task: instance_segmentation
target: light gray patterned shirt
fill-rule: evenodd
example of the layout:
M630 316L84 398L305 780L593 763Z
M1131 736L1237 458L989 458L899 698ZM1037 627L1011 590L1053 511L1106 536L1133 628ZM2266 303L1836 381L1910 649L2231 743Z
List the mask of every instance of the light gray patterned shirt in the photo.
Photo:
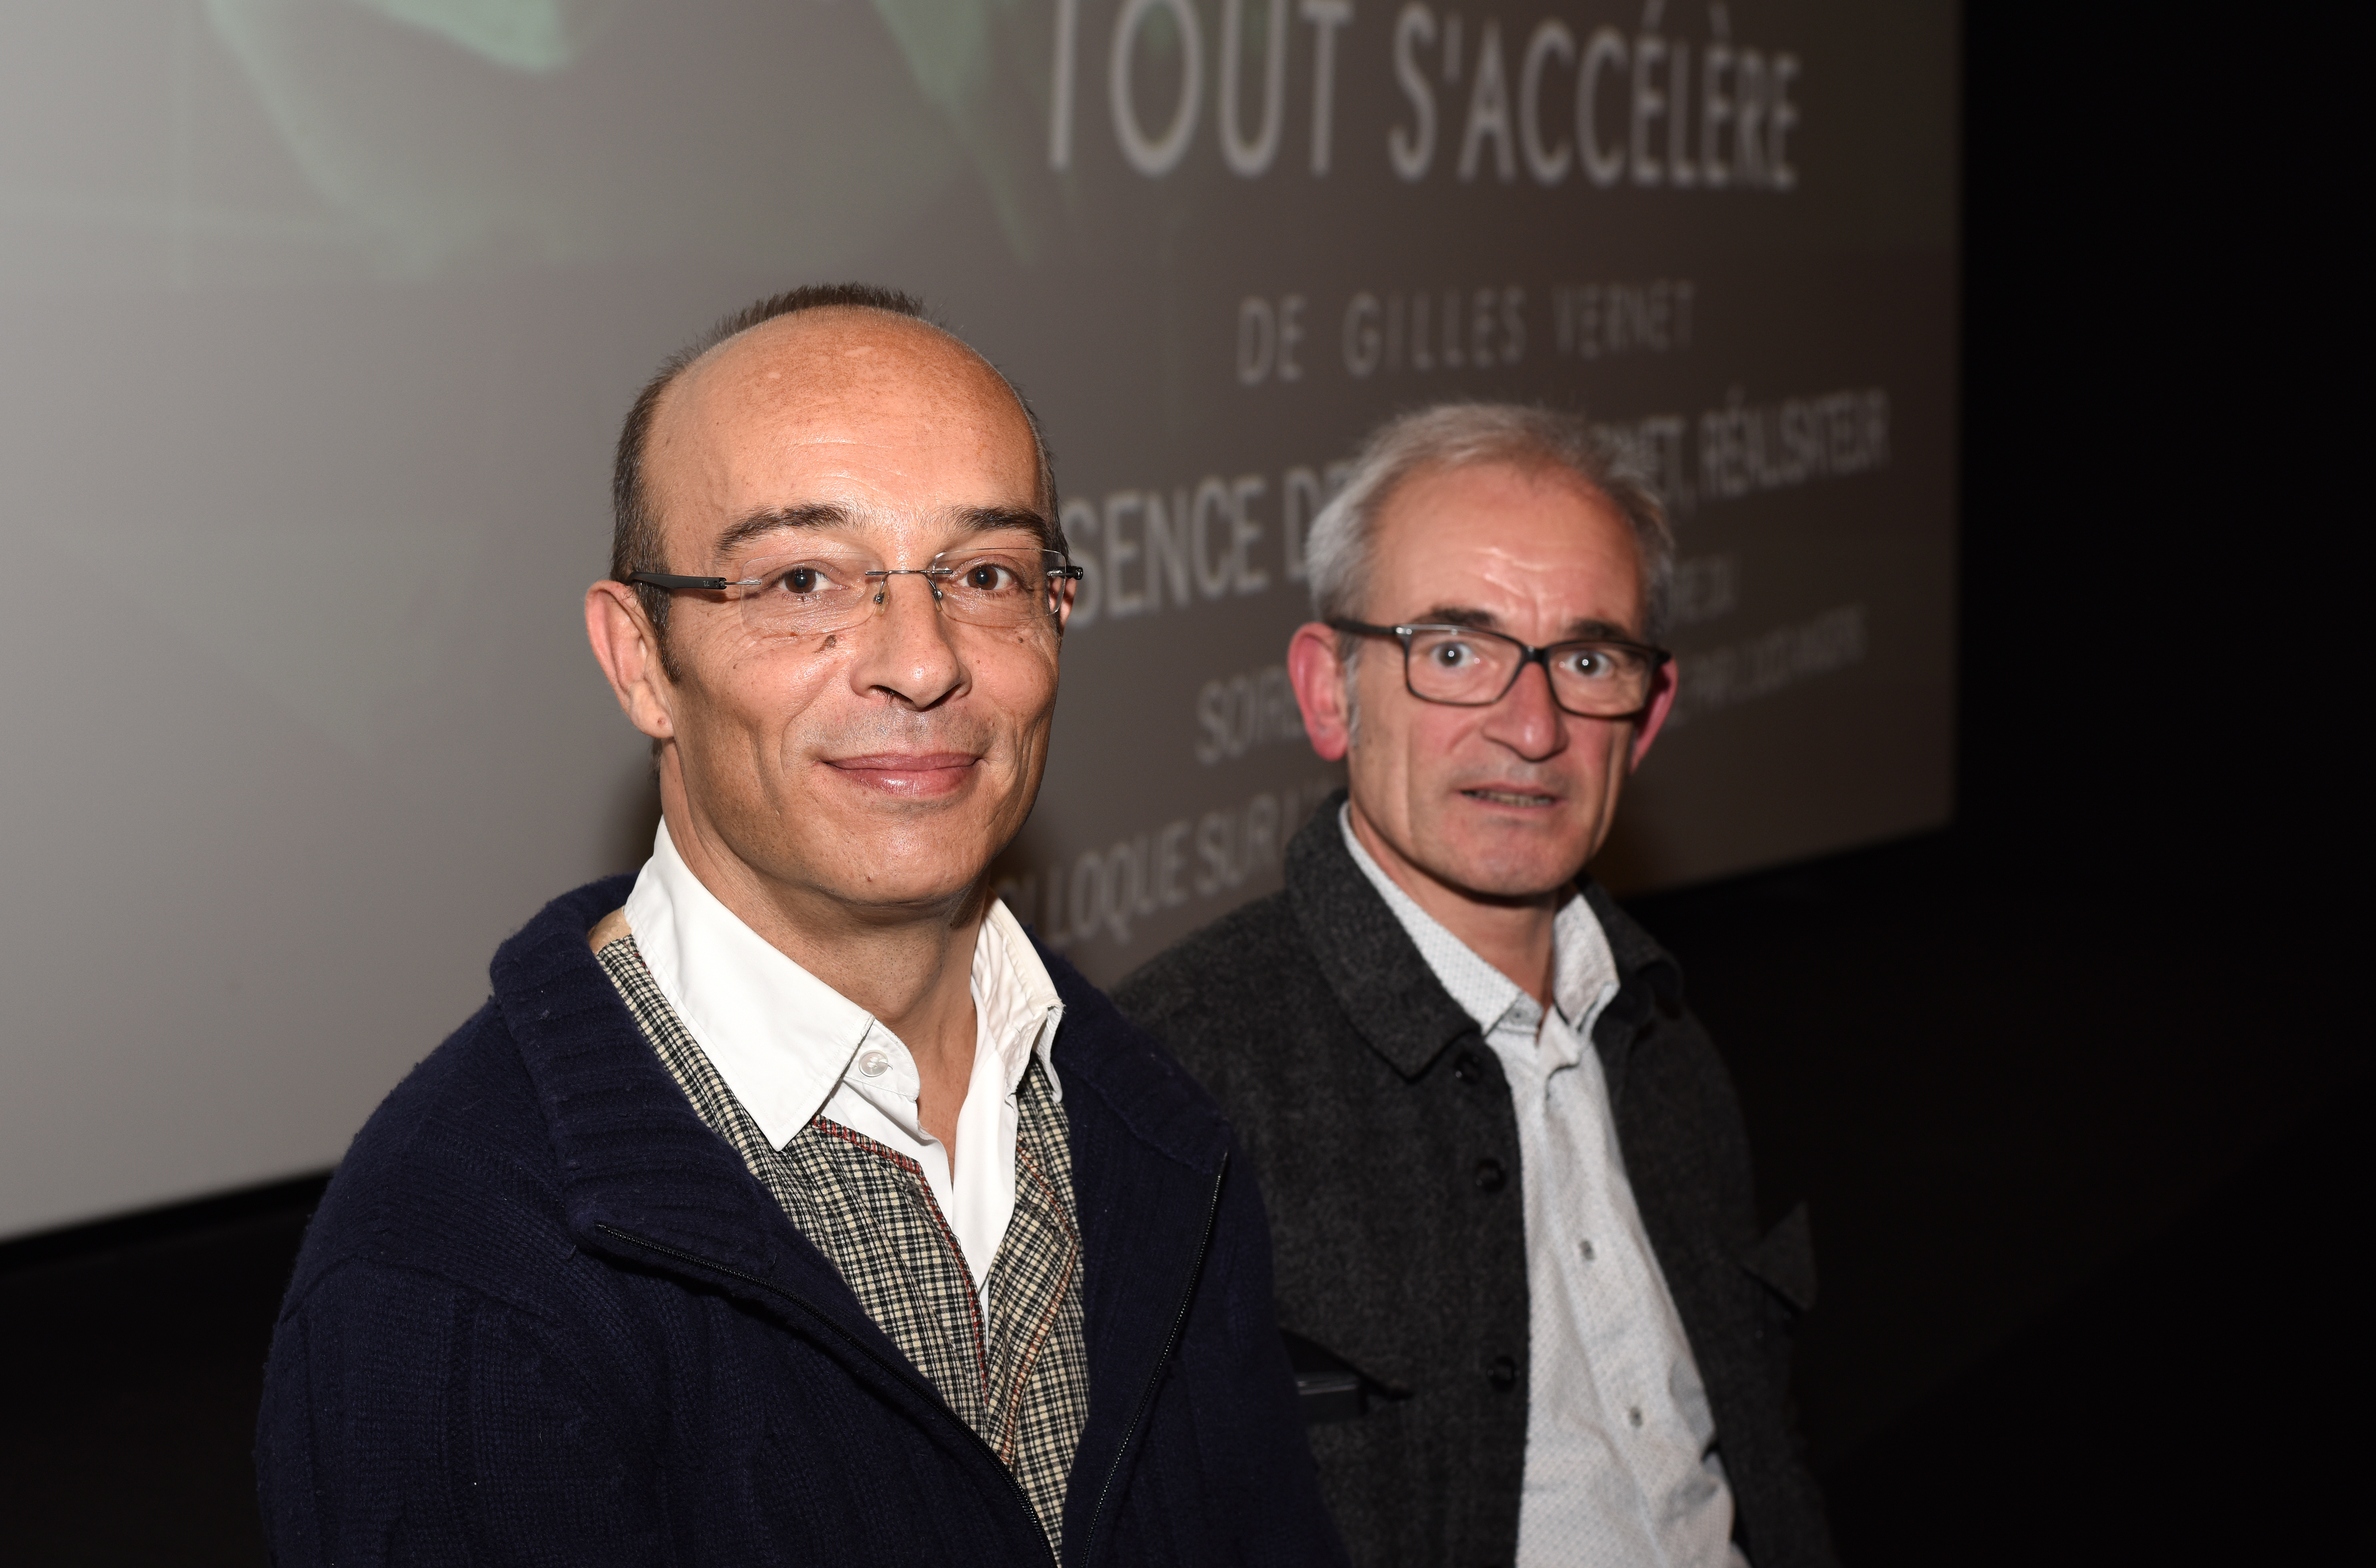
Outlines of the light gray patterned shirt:
M1717 1453L1713 1414L1683 1329L1644 1229L1626 1175L1598 1052L1589 1045L1594 1023L1620 987L1607 936L1583 897L1572 895L1554 916L1552 1003L1549 1010L1423 910L1378 864L1352 832L1348 806L1339 820L1348 849L1451 996L1476 1020L1512 1087L1519 1138L1528 1261L1530 1376L1518 1551L1519 1568L1748 1568L1730 1538L1734 1507Z

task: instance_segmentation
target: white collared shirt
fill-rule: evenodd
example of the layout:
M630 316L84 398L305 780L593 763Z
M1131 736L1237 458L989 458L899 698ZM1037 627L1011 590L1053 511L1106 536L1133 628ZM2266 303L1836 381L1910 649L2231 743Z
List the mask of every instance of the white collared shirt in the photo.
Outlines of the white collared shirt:
M958 1118L956 1166L917 1118L921 1077L908 1047L884 1025L774 947L724 906L684 864L663 824L624 908L625 919L656 984L772 1146L781 1149L818 1112L919 1162L980 1291L1014 1213L1019 1083L1035 1051L1058 1100L1063 1090L1050 1053L1063 1008L1050 975L1014 915L993 899L976 943L969 982L978 1021L972 1075Z
M1530 1568L1748 1568L1730 1538L1734 1507L1717 1454L1712 1412L1683 1329L1641 1222L1624 1169L1592 1028L1621 983L1606 935L1584 897L1573 895L1554 916L1553 1008L1549 1011L1430 916L1384 872L1352 832L1348 806L1339 818L1348 847L1448 992L1478 1023L1511 1086L1516 1115L1528 1260L1530 1378L1517 1562Z

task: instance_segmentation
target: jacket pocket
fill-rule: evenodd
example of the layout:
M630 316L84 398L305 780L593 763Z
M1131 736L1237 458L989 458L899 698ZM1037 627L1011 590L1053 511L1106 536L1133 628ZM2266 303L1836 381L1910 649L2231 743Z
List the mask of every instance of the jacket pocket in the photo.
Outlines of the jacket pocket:
M1388 1385L1357 1369L1332 1351L1301 1336L1282 1329L1281 1334L1297 1383L1300 1406L1307 1427L1361 1419L1381 1406L1410 1398L1410 1391Z
M1742 1268L1800 1313L1812 1309L1817 1296L1817 1277L1807 1205L1802 1200L1740 1258Z

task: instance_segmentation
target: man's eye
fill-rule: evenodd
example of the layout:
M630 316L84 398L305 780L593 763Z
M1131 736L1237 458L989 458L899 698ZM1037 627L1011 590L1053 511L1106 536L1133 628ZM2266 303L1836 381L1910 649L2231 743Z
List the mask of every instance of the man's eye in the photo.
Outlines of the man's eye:
M966 564L954 574L954 580L969 592L988 596L1001 596L1015 590L1022 581L1021 575L1013 564L994 558L985 558Z
M1611 681L1629 674L1635 667L1634 657L1621 649L1609 647L1586 647L1569 651L1562 656L1562 664L1570 674L1576 678L1593 682Z
M1461 669L1474 660L1474 654L1470 646L1461 643L1449 642L1439 645L1432 657L1440 666L1448 669Z
M792 594L804 596L814 593L822 585L824 580L821 573L814 566L803 565L791 568L781 575L780 581L783 588Z

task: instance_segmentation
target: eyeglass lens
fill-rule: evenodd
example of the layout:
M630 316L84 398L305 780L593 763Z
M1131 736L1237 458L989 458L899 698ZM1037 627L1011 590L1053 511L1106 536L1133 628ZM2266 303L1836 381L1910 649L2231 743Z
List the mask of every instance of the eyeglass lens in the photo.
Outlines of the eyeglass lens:
M1515 683L1524 658L1522 645L1494 634L1463 628L1424 627L1414 630L1407 642L1407 671L1411 692L1426 700L1463 706L1481 706L1496 702ZM1583 716L1620 717L1638 712L1647 701L1654 668L1652 661L1622 645L1580 642L1551 647L1547 660L1554 698L1562 707Z
M922 568L891 572L861 554L826 549L750 559L731 569L731 588L745 626L756 636L794 637L825 635L855 626L885 601L893 576L920 576L931 588L942 612L955 622L992 628L1011 628L1056 612L1063 580L1054 576L1063 560L1057 552L1030 546L989 546L944 552Z

